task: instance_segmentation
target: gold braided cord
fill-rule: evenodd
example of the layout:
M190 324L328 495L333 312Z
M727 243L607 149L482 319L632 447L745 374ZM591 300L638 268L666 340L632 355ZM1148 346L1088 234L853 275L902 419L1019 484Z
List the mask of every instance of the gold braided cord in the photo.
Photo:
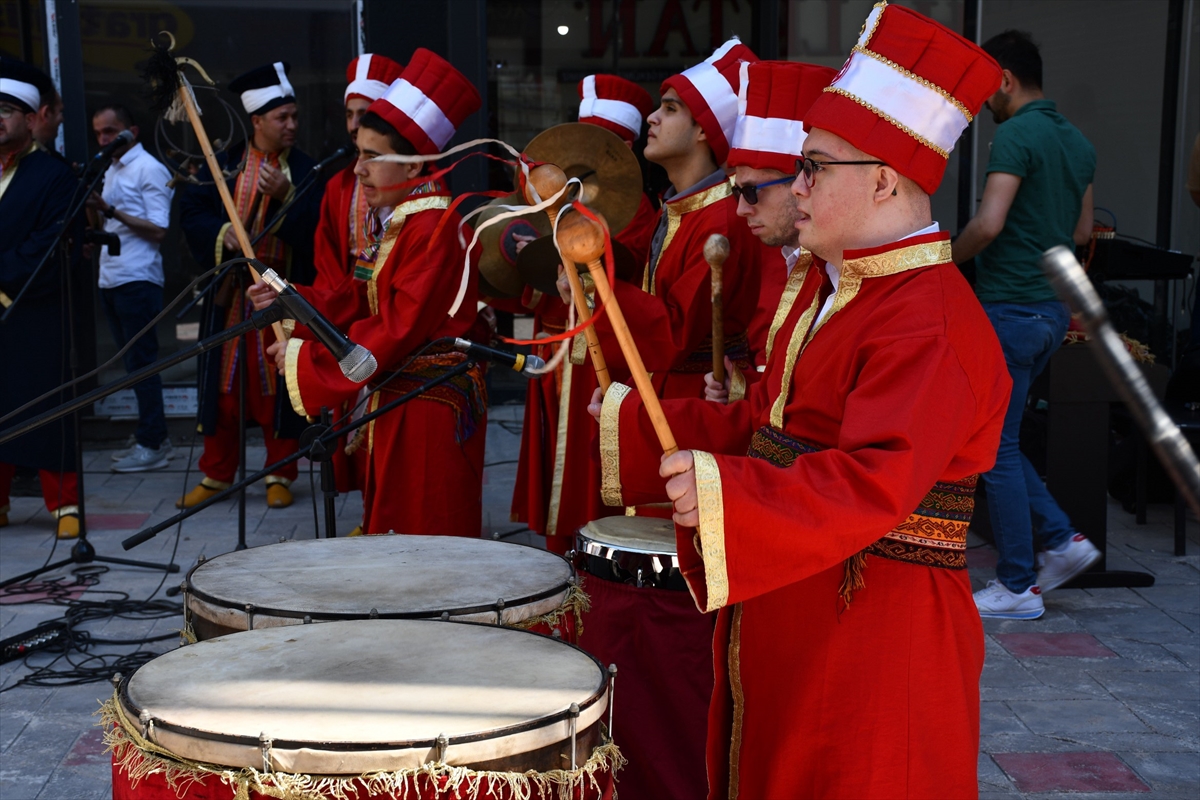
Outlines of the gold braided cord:
M510 772L480 771L433 762L414 769L366 773L356 776L327 776L277 772L265 773L249 767L238 768L209 764L182 758L141 736L139 722L128 718L115 693L98 711L107 751L112 753L114 768L128 776L132 787L153 775L161 775L180 799L192 784L204 785L210 777L229 787L231 800L248 800L251 791L279 800L355 800L360 797L388 793L401 798L419 797L418 787L422 781L434 784L445 781L438 795L465 799L510 797L525 800L556 797L560 800L571 800L588 790L598 795L603 791L597 775L607 773L615 774L628 762L608 736L583 765L573 770Z
M973 121L974 117L964 104L943 88L920 76L915 74L887 58L865 47L856 45L852 52L857 52L880 62L910 79L937 93L956 107L966 118L968 122Z
M838 87L828 86L823 91L841 95L857 103L893 125L919 142L948 160L949 152L882 111L855 95Z

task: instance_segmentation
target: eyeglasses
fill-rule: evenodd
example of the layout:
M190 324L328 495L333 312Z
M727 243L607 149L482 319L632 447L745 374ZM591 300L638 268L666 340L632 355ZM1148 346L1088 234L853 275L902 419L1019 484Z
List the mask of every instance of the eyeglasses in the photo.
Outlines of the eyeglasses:
M5 104L1 104L0 107L0 119L7 119L20 111L17 107Z
M864 161L819 161L809 158L801 157L796 160L796 173L804 176L806 183L811 187L814 183L816 174L828 165L886 165L886 162L876 160Z
M758 201L758 191L765 188L787 182L789 183L795 181L796 175L792 175L757 185L753 184L748 184L744 186L733 185L732 192L735 199L744 198L749 205L756 205Z

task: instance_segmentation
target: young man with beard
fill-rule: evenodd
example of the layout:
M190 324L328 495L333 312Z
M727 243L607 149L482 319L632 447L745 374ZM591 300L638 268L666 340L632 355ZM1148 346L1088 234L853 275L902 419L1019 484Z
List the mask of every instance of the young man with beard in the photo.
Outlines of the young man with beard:
M434 155L445 147L459 125L482 105L479 94L469 80L438 55L420 47L395 82L363 115L357 137L359 156L355 171L370 210L369 241L355 268L366 273L367 314L348 327L347 335L375 355L380 368L369 384L346 379L334 357L321 345L298 337L270 346L268 353L285 376L290 403L297 413L310 415L358 397L364 387L375 390L364 408L368 413L461 363L466 357L446 345L425 348L442 337L471 337L478 318L476 273L472 269L466 295L451 316L465 257L458 239L458 214L448 213L451 197L439 181L422 181L425 164L374 160L380 156ZM365 485L363 530L365 534L402 533L479 537L481 529L483 465L487 404L482 365L476 364L467 372L368 423L365 437L370 456ZM269 305L275 292L257 284L253 293L256 307ZM357 292L344 281L332 303Z
M296 191L293 182L310 173L316 162L294 146L299 114L294 90L287 77L290 67L286 62L273 62L243 74L229 83L229 90L238 94L253 127L250 139L217 158L223 169L242 164L236 175L226 181L247 235L253 240ZM199 431L204 434L204 450L198 465L205 478L175 504L189 509L231 485L238 466L238 342L232 341L200 358L199 376L200 390ZM297 437L305 425L279 397L276 371L264 352L276 340L271 328L246 334L246 424L262 426L268 465L293 454L298 447ZM197 174L200 186L186 186L181 195L180 221L193 256L203 270L242 254L233 227L206 166ZM312 246L322 192L314 189L302 197L254 248L258 260L297 284L312 282ZM235 291L236 275L228 274L220 287L210 287L202 322L201 339L244 320L251 308ZM265 479L268 508L285 508L294 502L290 486L298 473L295 461Z
M798 211L791 192L797 158L801 156L804 139L803 115L834 77L834 69L799 62L765 61L742 64L738 119L728 163L735 171L734 195L738 198L737 212L764 247L759 303L752 326L752 339L764 341L764 348L755 354L755 369L763 372L782 319L775 316L782 298L798 292L813 258L799 246L796 222ZM718 402L727 402L735 367L728 359L725 385L717 384L711 372L706 375L705 398Z
M953 144L1000 81L1000 69L979 47L915 12L881 3L873 10L846 66L808 112L797 194L799 243L814 254L814 263L785 316L763 380L751 386L747 402L668 401L664 409L682 450L655 467L655 436L638 394L610 392L592 413L601 420L601 436L618 436L622 484L665 490L673 500L680 567L700 608L719 611L714 655L717 683L709 716L709 797L963 797L977 794L979 687L985 644L965 567L966 534L976 476L991 467L1011 384L989 322L951 258L949 237L932 222L930 196L939 185Z

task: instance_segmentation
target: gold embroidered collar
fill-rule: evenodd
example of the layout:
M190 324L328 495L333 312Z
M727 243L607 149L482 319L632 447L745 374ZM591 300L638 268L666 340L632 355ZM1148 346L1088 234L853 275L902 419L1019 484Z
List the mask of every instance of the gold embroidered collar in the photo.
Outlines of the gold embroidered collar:
M669 200L664 204L669 214L679 216L701 209L732 195L731 186L729 180L723 180L708 188L680 198Z
M941 232L939 240L904 245L905 240L895 243L892 249L866 255L845 257L840 270L842 277L851 276L860 279L893 275L951 261L951 245L948 234ZM850 253L863 251L846 251Z

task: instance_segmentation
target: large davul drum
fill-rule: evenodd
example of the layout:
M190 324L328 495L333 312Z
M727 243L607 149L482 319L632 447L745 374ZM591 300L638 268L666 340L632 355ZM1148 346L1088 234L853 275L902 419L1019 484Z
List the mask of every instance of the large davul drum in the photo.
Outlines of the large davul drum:
M387 535L293 541L230 552L200 563L190 571L185 582L185 631L198 641L238 631L339 620L431 618L481 622L526 628L574 641L579 609L585 603L571 563L556 554L506 542L445 536Z
M578 644L606 664L613 663L620 669L622 702L614 717L614 738L628 760L620 788L621 800L655 800L666 797L705 797L708 791L705 752L709 704L714 686L712 643L716 615L699 612L679 571L674 523L669 519L639 516L615 516L592 521L576 533L576 560L582 571L591 609L583 614L584 627Z
M598 661L573 645L527 631L489 625L425 620L369 620L261 629L200 642L159 656L122 681L102 712L107 742L113 748L113 800L177 797L209 800L243 798L464 798L584 800L611 797L621 754L606 738L612 679Z

